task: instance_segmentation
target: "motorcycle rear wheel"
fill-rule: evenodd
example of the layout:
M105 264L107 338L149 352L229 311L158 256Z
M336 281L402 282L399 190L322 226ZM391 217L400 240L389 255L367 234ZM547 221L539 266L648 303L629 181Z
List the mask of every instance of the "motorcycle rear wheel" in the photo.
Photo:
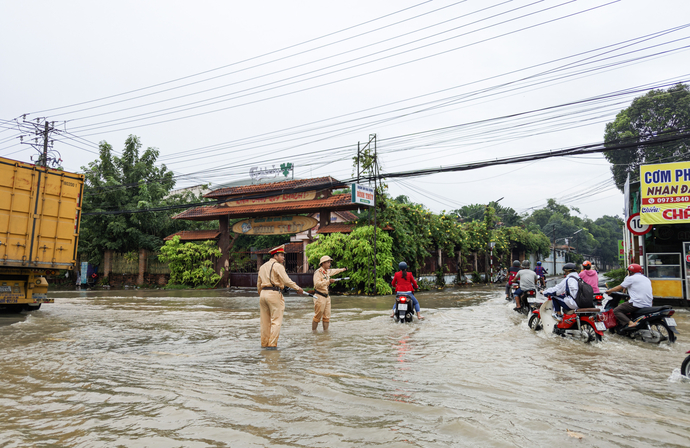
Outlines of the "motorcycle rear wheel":
M583 342L588 343L595 341L598 342L602 339L600 335L596 333L595 328L588 322L581 322L581 326L582 338Z
M542 329L542 324L541 320L539 316L533 313L530 317L528 321L528 325L530 329L534 331L538 331Z
M666 338L667 343L674 343L676 339L675 333L672 332L665 322L661 321L650 325L651 329L660 333L664 337ZM659 341L660 344L665 341Z
M690 355L686 357L681 366L681 374L689 378L690 378Z

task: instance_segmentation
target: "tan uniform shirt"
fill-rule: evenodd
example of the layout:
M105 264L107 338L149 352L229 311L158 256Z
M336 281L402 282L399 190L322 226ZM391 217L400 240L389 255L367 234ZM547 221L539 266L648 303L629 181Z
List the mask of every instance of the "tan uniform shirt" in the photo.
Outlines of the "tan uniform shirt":
M279 263L274 258L263 264L259 270L257 284L257 288L260 295L263 288L270 287L274 287L283 288L287 286L295 290L299 289L298 285L288 277L284 267L281 263Z
M330 277L346 270L345 268L337 269L332 269L326 270L321 267L314 272L313 281L314 287L317 292L324 293L328 296L329 287L330 283Z

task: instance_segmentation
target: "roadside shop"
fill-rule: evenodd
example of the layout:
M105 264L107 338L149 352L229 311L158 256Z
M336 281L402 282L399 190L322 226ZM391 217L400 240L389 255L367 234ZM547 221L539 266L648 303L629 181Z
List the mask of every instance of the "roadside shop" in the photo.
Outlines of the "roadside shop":
M674 303L678 305L688 306L690 297L690 162L645 165L640 167L640 182L626 185L626 223L624 245L626 264L637 262L643 266L646 274L651 280L655 301Z

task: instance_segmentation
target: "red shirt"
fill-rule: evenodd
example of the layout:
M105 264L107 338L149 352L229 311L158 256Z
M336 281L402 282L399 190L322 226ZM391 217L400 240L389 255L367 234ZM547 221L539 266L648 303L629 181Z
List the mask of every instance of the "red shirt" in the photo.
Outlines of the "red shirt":
M397 271L391 283L395 288L395 292L409 292L413 291L418 288L417 283L410 272L407 272L405 280L402 277L402 271Z
M519 273L520 268L515 267L511 267L510 269L509 267L508 283L512 283L513 282L515 277L517 274L518 271Z

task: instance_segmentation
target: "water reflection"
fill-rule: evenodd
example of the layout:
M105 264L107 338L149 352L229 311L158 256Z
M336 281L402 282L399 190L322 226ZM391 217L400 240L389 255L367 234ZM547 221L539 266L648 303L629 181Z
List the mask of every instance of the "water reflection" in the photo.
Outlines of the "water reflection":
M330 332L311 333L312 301L289 295L278 351L260 351L258 299L254 294L226 292L105 291L55 294L56 303L30 315L0 316L0 369L0 398L3 423L0 446L195 446L485 446L581 444L588 446L686 446L690 435L690 382L673 376L690 348L690 317L685 309L675 313L681 334L678 344L662 347L609 336L600 344L587 345L541 332L535 334L502 298L502 288L449 290L418 295L426 320L397 325L389 317L393 297L334 297ZM567 431L583 436L581 441Z

